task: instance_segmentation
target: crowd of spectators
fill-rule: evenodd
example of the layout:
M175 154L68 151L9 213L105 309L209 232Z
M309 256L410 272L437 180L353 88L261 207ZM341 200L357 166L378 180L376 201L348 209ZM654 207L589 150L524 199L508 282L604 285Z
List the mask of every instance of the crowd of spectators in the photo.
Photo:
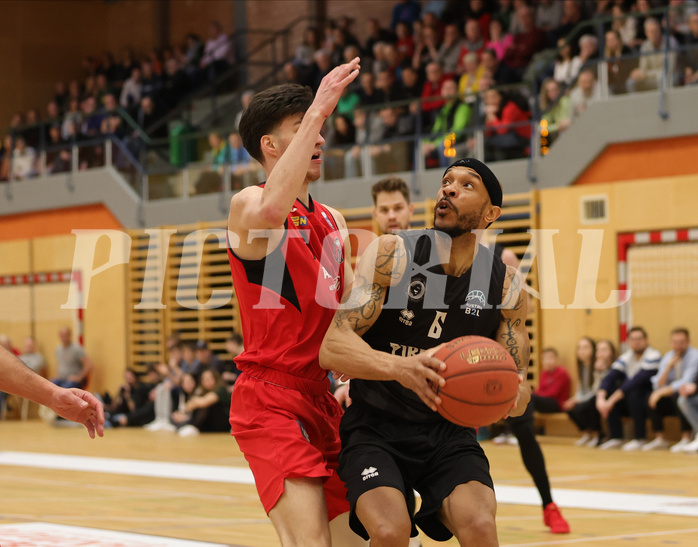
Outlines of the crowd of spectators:
M230 430L228 419L232 389L238 374L234 360L243 350L241 335L232 333L226 341L226 350L231 356L231 360L223 360L213 353L205 341L200 340L195 343L182 343L175 334L167 342L168 361L150 366L144 378L139 379L134 370L127 369L124 374L124 382L116 395L103 394L108 425L115 427L143 427L150 431L165 431L176 432L181 436L193 436L203 432L226 432Z
M641 326L635 326L628 331L628 349L618 356L613 342L583 337L578 341L575 353L576 365L574 372L576 391L571 395L572 376L560 361L556 349L549 348L542 350L540 379L530 401L536 411L543 414L566 412L583 435L576 441L577 446L598 447L603 450L648 451L669 449L673 452L698 453L698 374L698 350L690 345L690 333L684 328L674 328L670 334L671 350L663 355L651 346L646 332ZM681 439L672 446L666 437L664 419L671 416L679 419ZM631 439L625 439L622 419L628 417L632 425ZM495 439L495 444L513 444L511 435L504 433ZM647 418L651 420L654 438L648 441Z
M291 59L280 72L281 80L317 88L322 79L334 66L360 55L363 72L341 97L336 114L342 118L327 124L327 179L361 175L364 159L359 152L361 145L369 145L368 154L375 174L414 168L414 149L420 150L428 167L443 164L450 154L473 153L475 128L484 127L484 145L487 161L525 156L531 148L531 117L542 116L543 153L588 105L599 98L597 59L607 60L609 93L616 94L658 88L668 44L671 64L676 85L698 83L698 1L672 0L666 17L651 10L666 6L664 2L645 0L469 0L465 2L397 0L389 22L372 17L357 22L344 15L321 26L307 28ZM142 127L148 127L179 102L183 95L213 73L225 69L232 60L232 45L217 22L210 25L208 42L191 33L180 47L151 52L138 62L128 50L116 62L108 52L100 59L86 58L84 82L57 83L55 96L46 109L44 135L38 127L18 129L14 140L3 139L0 149L0 179L33 177L38 171L36 146L42 142L56 147L72 139L86 139L105 134L137 138L122 116L124 109ZM44 165L47 172L71 170L72 155L54 152ZM37 110L13 116L11 127L18 128L41 120ZM98 146L79 159L81 170L105 161ZM447 80L457 83L457 97L450 96L451 86L442 87ZM354 25L365 25L364 39L358 40ZM166 136L165 126L151 137ZM251 97L251 91L243 97L243 109ZM414 138L417 133L424 136L418 144ZM10 156L16 159L9 174Z
M214 21L209 25L208 38L205 42L195 33L188 34L184 43L176 47L168 47L136 57L130 49L125 49L117 61L111 52L105 52L100 58L86 57L82 62L83 78L71 80L67 85L64 81L57 81L54 94L43 113L36 109L15 113L10 122L10 134L3 138L0 148L0 181L25 179L43 172L48 174L71 171L74 158L69 150L69 145L111 135L124 139L130 151L136 155L139 150L140 129L147 130L170 110L176 107L186 94L230 67L234 58L233 45L219 22ZM81 148L76 168L82 170L104 164L104 151L100 145ZM152 138L167 137L167 126L163 125L147 134ZM45 165L39 162L39 150L46 150Z

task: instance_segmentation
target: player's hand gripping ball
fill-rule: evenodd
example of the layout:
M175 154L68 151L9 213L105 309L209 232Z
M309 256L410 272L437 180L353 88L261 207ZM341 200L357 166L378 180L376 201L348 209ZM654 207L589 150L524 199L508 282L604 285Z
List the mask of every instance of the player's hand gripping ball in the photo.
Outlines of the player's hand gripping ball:
M439 388L438 393L442 401L437 410L445 418L458 425L469 427L481 427L489 425L503 418L507 413L517 397L519 386L519 375L512 357L502 345L488 338L477 336L465 336L453 340L438 350L434 357L446 362L446 370L440 373L446 380L445 387Z

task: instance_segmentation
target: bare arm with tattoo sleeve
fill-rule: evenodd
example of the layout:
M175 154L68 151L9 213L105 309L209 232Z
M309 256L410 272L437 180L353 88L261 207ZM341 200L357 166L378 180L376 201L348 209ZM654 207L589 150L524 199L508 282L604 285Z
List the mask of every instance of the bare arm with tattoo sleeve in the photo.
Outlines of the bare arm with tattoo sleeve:
M400 281L407 267L407 257L403 240L395 235L386 235L375 240L366 250L357 268L352 286L346 294L323 341L320 352L320 365L327 370L333 370L352 378L386 381L395 380L405 387L415 392L432 410L436 410L436 405L440 400L430 384L443 386L446 382L436 371L445 369L445 363L431 357L437 348L411 357L400 357L372 349L361 337L376 321L382 310L387 289Z
M517 399L509 413L510 416L519 416L523 414L530 400L531 394L530 386L527 381L528 365L530 357L530 343L526 327L527 307L527 298L523 286L524 282L522 277L514 267L507 266L502 297L501 312L501 322L495 339L505 347L512 357L519 371L520 378L519 393Z

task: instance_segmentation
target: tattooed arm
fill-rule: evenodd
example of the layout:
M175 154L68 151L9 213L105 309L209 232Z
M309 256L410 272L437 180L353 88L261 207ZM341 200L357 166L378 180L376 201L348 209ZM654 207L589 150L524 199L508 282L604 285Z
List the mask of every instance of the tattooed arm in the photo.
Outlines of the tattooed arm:
M515 268L507 266L502 297L500 326L497 332L497 341L505 347L512 357L519 371L520 379L519 394L515 403L509 413L510 416L521 416L525 411L531 396L530 386L527 381L527 374L530 355L530 343L526 327L527 307L527 297L523 287L525 281Z
M367 249L358 265L352 285L346 293L322 344L319 357L321 366L353 378L372 380L397 380L405 387L414 391L431 409L436 410L435 404L440 401L430 384L442 385L446 382L435 372L446 367L442 362L431 357L435 350L406 358L374 350L360 337L374 325L382 310L387 289L397 284L405 273L408 261L403 239L393 235L385 235L374 241Z

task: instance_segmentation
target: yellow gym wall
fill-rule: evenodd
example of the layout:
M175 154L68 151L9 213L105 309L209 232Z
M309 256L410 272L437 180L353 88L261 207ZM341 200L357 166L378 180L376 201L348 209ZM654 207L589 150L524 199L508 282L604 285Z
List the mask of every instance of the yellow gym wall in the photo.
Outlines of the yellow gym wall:
M113 390L120 385L126 363L126 263L109 268L93 277L89 294L84 314L84 343L86 351L96 365L88 386L91 391ZM76 340L75 330L76 310L65 310L60 307L68 301L69 283L56 283L33 286L0 287L0 300L3 304L0 316L0 332L12 337L14 346L21 350L24 337L32 332L32 315L34 322L34 333L40 350L46 358L48 365L47 377L51 378L56 375L55 349L58 343L57 330L64 325L72 326ZM4 242L0 242L0 275L6 275L62 271L71 271L74 261L76 236L70 234ZM89 251L75 257L76 266L84 273L105 263L110 256L111 242L103 236L95 246L94 261ZM128 258L128 252L124 241L115 241L114 256Z
M554 258L548 254L539 259L540 285L546 290L551 291L550 271L556 265L560 303L569 306L573 301L578 274L581 270L579 285L587 288L587 301L595 288L596 301L605 302L612 291L618 289L617 234L627 232L698 227L696 208L698 201L698 175L691 175L612 183L575 186L543 190L539 192L540 211L539 224L541 229L560 230L553 240ZM595 339L608 338L618 344L619 308L603 309L568 309L543 309L541 321L543 347L555 346L570 372L575 368L574 354L576 341L585 334ZM650 308L640 301L633 305L633 322L646 328L652 345L663 352L669 349L669 332L673 327L681 325L693 331L695 340L698 336L698 316L694 313L677 313L678 309L686 309L686 301L682 300ZM576 232L583 229L603 229L601 252L597 282L588 264L579 270L582 236ZM584 197L608 195L608 222L601 224L582 224L580 200Z

